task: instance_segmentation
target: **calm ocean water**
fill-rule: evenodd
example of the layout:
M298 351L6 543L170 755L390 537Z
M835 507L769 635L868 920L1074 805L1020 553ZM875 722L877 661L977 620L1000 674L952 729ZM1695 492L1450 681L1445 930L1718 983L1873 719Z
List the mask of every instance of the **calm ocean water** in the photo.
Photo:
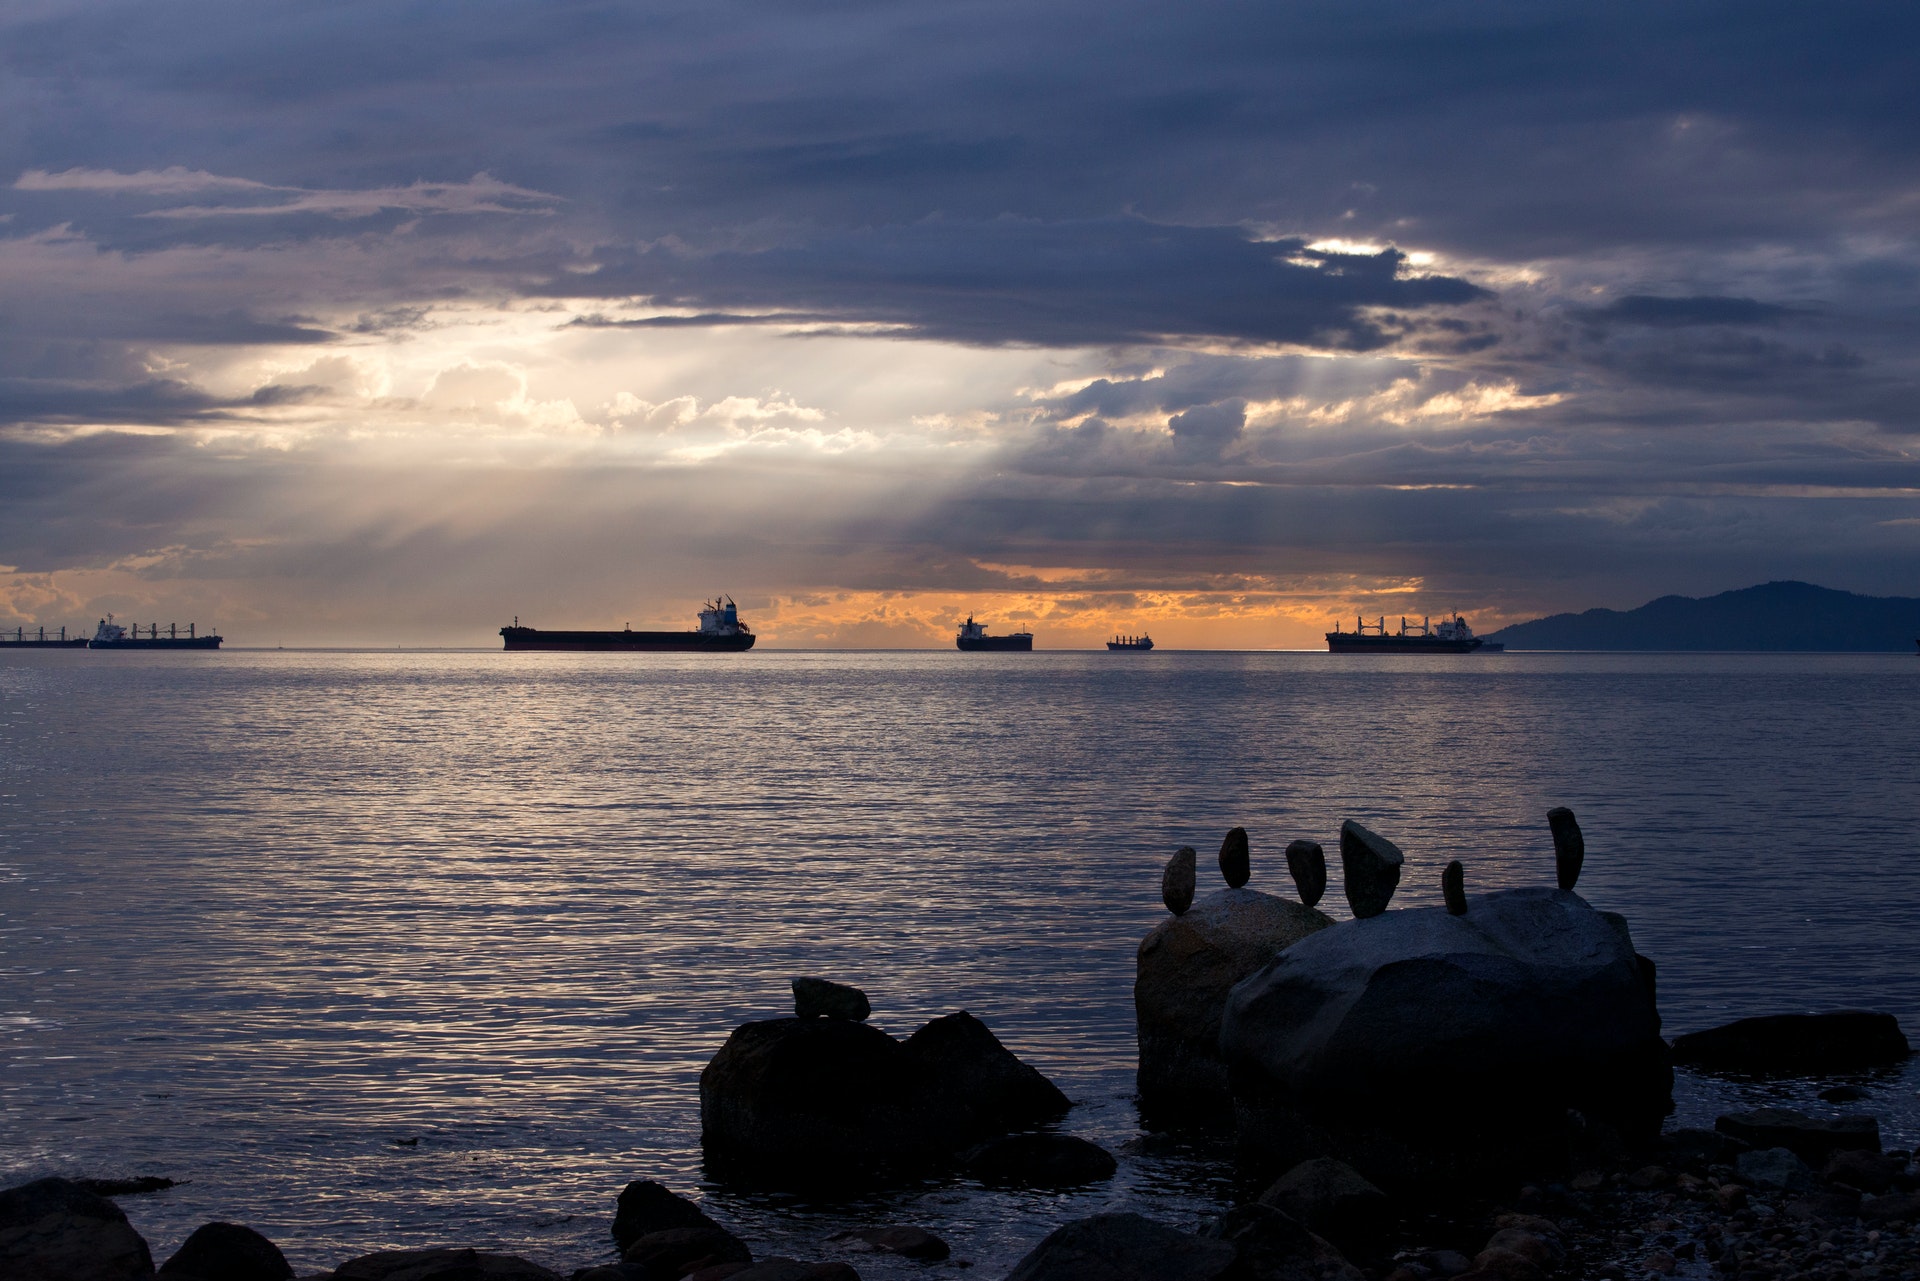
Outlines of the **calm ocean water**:
M1440 867L1463 858L1470 889L1551 882L1547 808L1573 806L1590 848L1581 893L1631 919L1640 949L1657 960L1670 1033L1753 1013L1852 1006L1889 1010L1920 1032L1919 659L1888 656L1582 655L1383 659L1304 654L755 653L728 657L423 653L92 654L84 651L0 654L0 1176L164 1174L189 1184L121 1203L163 1259L198 1222L225 1217L265 1230L306 1273L376 1248L456 1243L505 1248L565 1269L608 1259L612 1199L627 1179L652 1176L694 1195L762 1252L833 1258L823 1238L847 1224L920 1222L993 1277L1062 1220L1122 1205L1190 1225L1236 1193L1217 1152L1141 1133L1131 1101L1133 948L1160 917L1159 867L1181 842L1209 857L1229 825L1250 829L1257 887L1291 894L1280 850L1296 836L1331 842L1345 816L1368 822L1409 852L1399 905L1438 903ZM966 1007L1080 1102L1065 1124L1123 1157L1116 1182L1076 1194L1013 1193L939 1181L848 1206L744 1195L702 1182L697 1073L737 1022L787 1013L796 972L859 983L889 1031ZM1870 1083L1892 1145L1920 1139L1914 1072ZM1696 1122L1763 1091L1686 1079L1679 1117ZM915 1276L924 1266L862 1258L863 1276Z

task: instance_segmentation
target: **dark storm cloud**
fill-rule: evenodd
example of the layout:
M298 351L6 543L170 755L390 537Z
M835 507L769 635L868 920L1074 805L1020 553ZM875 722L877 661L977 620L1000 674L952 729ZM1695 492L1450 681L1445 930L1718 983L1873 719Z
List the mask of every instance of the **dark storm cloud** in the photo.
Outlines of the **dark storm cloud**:
M1711 296L1665 297L1634 294L1619 298L1603 307L1594 309L1583 316L1588 323L1601 325L1620 324L1667 328L1711 325L1730 326L1772 326L1792 318L1809 315L1808 309L1783 306L1748 298Z

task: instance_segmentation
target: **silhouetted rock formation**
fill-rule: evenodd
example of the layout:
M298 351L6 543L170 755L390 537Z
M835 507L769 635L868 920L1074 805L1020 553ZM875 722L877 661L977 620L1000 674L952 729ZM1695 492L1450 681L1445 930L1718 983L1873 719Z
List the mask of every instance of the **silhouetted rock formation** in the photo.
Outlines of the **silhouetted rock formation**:
M295 1275L280 1249L270 1240L250 1227L223 1222L211 1222L195 1230L159 1270L159 1277L166 1281L287 1281Z
M1345 895L1355 919L1373 917L1386 911L1400 878L1404 857L1397 845L1356 822L1349 820L1342 823L1340 841Z
M1284 1166L1315 1155L1339 1156L1384 1187L1503 1171L1552 1160L1565 1141L1569 1109L1632 1140L1651 1139L1670 1103L1671 1070L1651 994L1622 917L1596 912L1575 894L1551 889L1516 889L1474 896L1464 916L1432 908L1404 910L1346 923L1302 939L1231 991L1219 1040L1228 1064L1241 1141L1256 1158Z
M1247 834L1243 827L1236 826L1228 831L1221 846L1218 857L1221 872L1229 888L1236 889L1245 886L1250 878L1250 849Z
M618 1198L611 1234L622 1252L645 1235L670 1229L691 1228L723 1229L693 1202L674 1193L664 1186L652 1180L636 1180L625 1186Z
M1335 1246L1282 1211L1266 1204L1253 1203L1235 1207L1206 1228L1202 1235L1204 1239L1224 1241L1234 1247L1235 1263L1231 1276L1256 1281L1365 1281L1364 1274L1347 1261Z
M1549 809L1547 816L1555 848L1557 882L1560 889L1570 891L1575 888L1584 863L1585 847L1583 834L1572 811L1564 807Z
M1297 840L1290 843L1286 849L1286 857L1290 873L1295 883L1302 903L1309 907L1316 907L1327 887L1327 864L1322 846L1315 841Z
M1463 915L1469 910L1464 887L1464 866L1458 859L1449 862L1442 874L1442 887L1444 903L1448 912L1453 915Z
M1065 1224L1047 1236L1008 1274L1007 1281L1158 1281L1222 1281L1231 1276L1238 1254L1229 1243L1193 1236L1132 1213L1097 1215Z
M820 1017L835 1018L853 1022L864 1022L872 1012L868 996L859 988L813 977L796 977L791 982L797 1017L805 1018Z
M1220 1015L1232 985L1268 964L1282 949L1333 923L1330 918L1308 906L1244 888L1215 892L1182 915L1161 921L1139 945L1134 993L1139 1051L1138 1086L1143 1106L1167 1116L1226 1116L1229 1106L1226 1071L1218 1049Z
M1163 874L1162 887L1163 901L1171 913L1179 917L1189 910L1194 899L1197 882L1197 853L1191 846L1182 846L1170 859Z
M1022 1185L1040 1187L1069 1187L1112 1178L1118 1165L1106 1150L1084 1139L1059 1134L1039 1133L1013 1135L989 1141L966 1154L963 1167L966 1174L985 1183Z
M942 1161L981 1139L1045 1121L1065 1111L1070 1103L1045 1077L1007 1051L984 1025L964 1011L931 1021L903 1043L868 1025L835 1019L779 1019L738 1027L700 1076L703 1139L710 1158L731 1174L786 1185Z
M361 1256L339 1266L331 1275L331 1281L562 1281L556 1273L517 1256L488 1253L466 1248L384 1251Z
M1868 1115L1852 1115L1833 1118L1814 1118L1792 1109L1765 1108L1719 1116L1715 1123L1715 1131L1756 1149L1786 1148L1813 1167L1823 1166L1838 1151L1880 1152L1881 1148L1877 1119Z
M152 1276L153 1266L148 1247L115 1204L71 1181L57 1178L45 1178L0 1192L0 1275L11 1281L134 1281Z
M1300 1163L1266 1189L1259 1198L1259 1202L1286 1212L1313 1232L1328 1239L1345 1252L1371 1247L1385 1236L1390 1209L1387 1196L1351 1166L1332 1158L1318 1158Z
M1787 1014L1746 1018L1726 1025L1677 1037L1672 1048L1675 1063L1711 1070L1758 1075L1806 1075L1858 1071L1900 1063L1909 1057L1912 1051L1894 1016L1889 1014L1853 1010L1814 1014Z
M834 1234L828 1240L844 1244L853 1252L880 1252L894 1254L924 1262L937 1262L947 1259L951 1253L949 1245L938 1236L916 1226L902 1225L882 1228L854 1229Z

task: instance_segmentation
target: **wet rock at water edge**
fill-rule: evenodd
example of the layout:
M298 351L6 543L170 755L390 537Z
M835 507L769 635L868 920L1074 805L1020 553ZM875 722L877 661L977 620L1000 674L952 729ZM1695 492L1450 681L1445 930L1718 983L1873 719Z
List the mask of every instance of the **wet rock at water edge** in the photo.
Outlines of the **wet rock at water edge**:
M1468 906L1464 886L1464 866L1459 860L1451 860L1443 871L1442 878L1442 886L1444 903L1448 912L1452 915L1458 916L1467 914Z
M331 1275L330 1281L560 1281L558 1275L545 1268L517 1256L481 1252L468 1248L432 1249L378 1252L358 1257L338 1267Z
M1371 1246L1382 1238L1388 1225L1389 1203L1385 1194L1356 1170L1340 1160L1319 1157L1296 1165L1261 1194L1258 1203L1280 1209L1345 1251Z
M158 1276L166 1281L287 1281L295 1275L280 1249L270 1240L253 1229L238 1224L211 1222L195 1230L159 1270Z
M1813 1172L1797 1154L1785 1147L1771 1147L1739 1153L1734 1162L1735 1172L1741 1179L1759 1188L1775 1190L1809 1190L1814 1184Z
M1162 887L1163 901L1171 913L1176 917L1188 912L1194 899L1197 881L1197 853L1191 846L1182 846L1170 859L1163 873Z
M894 1227L855 1229L833 1234L828 1241L843 1244L848 1250L856 1252L882 1252L926 1262L935 1262L947 1259L951 1252L947 1243L936 1235L916 1226L900 1225Z
M652 1180L636 1180L625 1186L618 1198L611 1234L622 1252L640 1238L652 1233L675 1228L700 1228L723 1229L693 1202L674 1193L664 1186Z
M775 1256L750 1265L729 1265L701 1270L689 1275L684 1281L859 1281L858 1273L844 1262L803 1263L792 1259Z
M984 1144L966 1153L963 1168L968 1175L984 1183L1041 1187L1070 1187L1112 1178L1118 1166L1114 1158L1097 1144L1073 1136L1039 1133L1007 1136Z
M704 1268L727 1263L752 1263L752 1255L747 1246L731 1233L715 1225L665 1229L645 1234L623 1249L622 1263L642 1265L652 1275L681 1277Z
M1324 894L1327 884L1327 865L1323 849L1318 842L1297 839L1287 846L1286 855L1289 871L1295 883L1302 903L1308 907L1315 907Z
M1238 1253L1228 1242L1190 1235L1134 1213L1098 1215L1070 1222L1052 1232L1016 1265L1005 1281L1224 1281L1233 1275Z
M1786 1148L1811 1165L1824 1165L1836 1151L1862 1151L1877 1153L1881 1150L1878 1122L1873 1116L1851 1115L1832 1118L1814 1118L1792 1109L1762 1108L1746 1112L1725 1114L1716 1119L1715 1130L1755 1149Z
M815 977L796 977L791 982L797 1018L822 1017L840 1019L856 1023L864 1022L872 1013L868 996L858 988Z
M115 1204L69 1180L45 1178L0 1191L0 1275L11 1281L132 1281L152 1275L153 1265L148 1247Z
M1570 891L1574 889L1583 866L1585 850L1584 837L1573 812L1566 807L1554 807L1547 815L1555 850L1557 882L1560 889Z
M1354 918L1361 919L1377 916L1386 911L1399 882L1404 860L1401 850L1392 842L1354 821L1345 820L1341 829L1341 852L1345 893Z
M1243 827L1236 826L1227 833L1220 848L1218 859L1221 872L1229 888L1236 889L1245 886L1250 878L1250 849L1247 834Z
M1205 1239L1222 1241L1232 1246L1235 1254L1234 1277L1262 1281L1365 1281L1365 1275L1348 1261L1334 1245L1286 1213L1270 1205L1255 1203L1235 1207L1206 1228L1202 1234Z
M1752 1017L1674 1039L1674 1062L1713 1071L1759 1075L1803 1075L1859 1071L1901 1063L1911 1055L1911 1047L1893 1015L1867 1011L1851 1010L1812 1014L1787 1014Z

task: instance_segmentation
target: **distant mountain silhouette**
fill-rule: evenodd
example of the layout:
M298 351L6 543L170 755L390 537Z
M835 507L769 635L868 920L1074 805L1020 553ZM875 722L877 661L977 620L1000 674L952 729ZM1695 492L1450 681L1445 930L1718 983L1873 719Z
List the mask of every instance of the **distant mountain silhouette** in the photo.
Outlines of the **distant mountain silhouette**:
M1592 609L1580 614L1560 614L1506 627L1487 636L1515 650L1913 651L1920 634L1920 598L1872 597L1790 581L1774 582L1702 598L1667 595L1631 611Z

